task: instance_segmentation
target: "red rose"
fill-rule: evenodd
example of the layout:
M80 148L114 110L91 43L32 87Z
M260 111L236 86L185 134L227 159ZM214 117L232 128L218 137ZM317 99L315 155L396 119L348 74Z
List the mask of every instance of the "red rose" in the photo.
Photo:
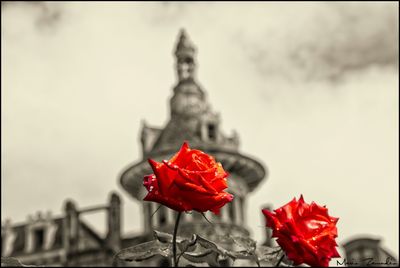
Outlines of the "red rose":
M179 151L168 161L164 160L160 163L150 159L148 160L155 174L148 175L144 177L144 185L149 192L143 200L157 202L177 211L189 211L194 210L200 212L211 211L218 214L221 207L233 200L233 195L223 191L227 186L227 174L220 163L215 161L213 157L199 150L190 149L186 141Z
M317 266L328 267L330 259L336 257L340 257L336 249L337 245L335 241L337 234L336 224L338 219L328 215L328 209L324 206L322 207L313 202L310 204L305 203L302 194L298 201L294 198L291 202L271 212L265 209L261 210L267 219L267 226L273 229L272 237L277 237L277 242L286 253L287 257L297 265L305 263L311 266Z

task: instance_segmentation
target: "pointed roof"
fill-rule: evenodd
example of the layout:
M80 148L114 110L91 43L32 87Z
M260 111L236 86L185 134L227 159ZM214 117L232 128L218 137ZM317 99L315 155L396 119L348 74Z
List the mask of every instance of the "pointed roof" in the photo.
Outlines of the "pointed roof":
M180 31L178 41L176 47L175 54L177 57L182 56L193 56L196 50L195 46L194 45L190 40L185 30L185 29L182 28Z

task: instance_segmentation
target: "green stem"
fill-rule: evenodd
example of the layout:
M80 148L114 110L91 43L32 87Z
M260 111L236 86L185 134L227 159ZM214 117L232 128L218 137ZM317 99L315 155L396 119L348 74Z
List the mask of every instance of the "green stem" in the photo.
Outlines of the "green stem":
M176 239L179 223L181 215L182 212L178 212L175 224L173 235L173 245L172 243L173 249L173 266L176 267L177 267L177 263L176 248Z
M282 255L279 260L275 266L275 267L279 267L280 264L285 256L285 254L282 254Z

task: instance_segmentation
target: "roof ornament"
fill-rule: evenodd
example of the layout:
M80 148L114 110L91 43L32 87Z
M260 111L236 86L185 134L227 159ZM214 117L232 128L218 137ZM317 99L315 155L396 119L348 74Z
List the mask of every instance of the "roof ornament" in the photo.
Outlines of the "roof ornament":
M176 63L176 69L178 77L179 82L185 80L190 79L194 79L194 75L196 65L194 56L196 51L195 47L189 38L185 30L181 29L179 36L178 42L176 47L175 54L177 62Z

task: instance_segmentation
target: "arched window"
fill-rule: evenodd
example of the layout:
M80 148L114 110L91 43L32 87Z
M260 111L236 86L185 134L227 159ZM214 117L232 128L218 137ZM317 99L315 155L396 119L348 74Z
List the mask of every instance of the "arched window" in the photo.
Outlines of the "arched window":
M150 202L144 202L143 207L144 214L144 218L145 226L144 224L145 230L145 231L149 231L152 225L151 217L152 213L152 210Z
M236 223L236 215L235 206L234 202L236 202L234 199L233 201L227 204L228 208L229 218L230 219L232 223Z
M239 198L238 199L239 203L239 207L238 205L240 212L240 219L243 224L245 220L244 214L245 216L245 208L244 199L245 198L241 197Z
M216 131L216 127L214 123L208 123L207 126L208 140L212 141L216 141L217 135Z
M241 225L243 223L241 207L242 198L240 197L236 197L233 202L235 203L233 204L235 211L236 215L235 222L239 225Z
M38 228L34 230L33 231L33 236L34 246L34 250L39 250L43 249L45 240L45 232L44 228Z
M157 219L157 215L159 212L159 205L153 202L148 202L149 204L148 203L150 213L149 214L149 221L152 227L154 227L158 226L159 223Z
M162 226L167 224L167 208L165 206L161 206L159 210L157 212L159 221L159 225Z

